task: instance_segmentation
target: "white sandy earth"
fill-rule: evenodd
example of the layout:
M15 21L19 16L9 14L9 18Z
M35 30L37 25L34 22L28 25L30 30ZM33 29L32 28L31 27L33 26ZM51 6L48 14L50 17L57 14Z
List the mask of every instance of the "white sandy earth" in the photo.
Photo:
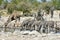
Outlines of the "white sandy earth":
M55 34L51 33L47 34L41 34L36 31L31 31L33 32L27 31L20 31L22 32L18 31L16 31L12 33L10 32L0 32L0 40L60 40L60 34Z
M60 40L60 34L59 33L55 34L57 33L53 34L55 33L43 34L38 33L40 32L35 31L29 32L31 31L16 31L12 33L10 32L2 32L4 31L0 32L0 40ZM4 17L0 20L0 25L3 25L4 22L6 22L7 18ZM5 18L5 20L3 19ZM21 20L20 19L20 21L21 21Z

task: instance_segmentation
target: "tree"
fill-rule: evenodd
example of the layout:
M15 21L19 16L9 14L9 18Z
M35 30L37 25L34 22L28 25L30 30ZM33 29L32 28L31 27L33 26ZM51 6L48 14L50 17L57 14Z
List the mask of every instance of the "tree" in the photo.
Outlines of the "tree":
M42 2L46 2L46 0L41 0Z
M0 0L0 6L2 4L3 0Z
M51 1L53 5L56 9L60 9L60 0L53 0Z
M24 13L28 12L28 13L33 9L37 9L39 6L39 2L36 1L38 0L13 0L8 4L7 8L12 14L13 10L23 11ZM27 7L27 5L28 5L28 6Z
M8 0L4 0L2 4L4 5L4 9L6 9L8 4L9 4Z
M10 5L9 3L7 7L8 13L12 14L12 13L14 10L15 8L16 10L15 5L15 4L10 3Z

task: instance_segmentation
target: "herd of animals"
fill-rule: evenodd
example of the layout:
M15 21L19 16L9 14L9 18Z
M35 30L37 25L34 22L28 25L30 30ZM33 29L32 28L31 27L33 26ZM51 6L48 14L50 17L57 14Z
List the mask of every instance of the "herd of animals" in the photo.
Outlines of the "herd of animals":
M36 16L31 16L35 18L33 19L29 18L25 20L21 23L20 22L20 17L24 17L16 13L12 14L11 14L8 18L8 20L4 23L4 27L5 27L4 31L7 31L7 28L11 28L9 29L13 28L15 31L15 28L17 28L22 31L23 30L31 30L29 31L35 30L41 33L50 33L52 31L56 33L57 33L59 29L60 28L56 27L56 22L52 21L45 21L45 19L44 19L42 14L38 13L36 14L38 15L32 14Z

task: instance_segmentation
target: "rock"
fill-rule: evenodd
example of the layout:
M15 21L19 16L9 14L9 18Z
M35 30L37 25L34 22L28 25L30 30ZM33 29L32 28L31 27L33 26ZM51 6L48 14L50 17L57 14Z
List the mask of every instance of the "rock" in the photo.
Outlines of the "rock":
M40 35L40 33L34 30L35 31L30 32L29 34Z
M21 35L20 31L15 30L13 33L13 35Z
M31 32L29 31L21 31L21 34L23 35L27 35Z

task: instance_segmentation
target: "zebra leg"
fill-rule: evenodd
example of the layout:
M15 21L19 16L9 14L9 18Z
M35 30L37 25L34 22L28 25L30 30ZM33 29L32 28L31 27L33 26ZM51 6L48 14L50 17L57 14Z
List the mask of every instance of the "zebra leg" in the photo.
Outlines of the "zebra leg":
M43 33L43 26L42 24L40 32Z

